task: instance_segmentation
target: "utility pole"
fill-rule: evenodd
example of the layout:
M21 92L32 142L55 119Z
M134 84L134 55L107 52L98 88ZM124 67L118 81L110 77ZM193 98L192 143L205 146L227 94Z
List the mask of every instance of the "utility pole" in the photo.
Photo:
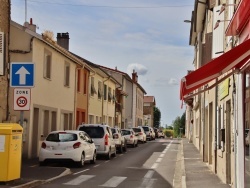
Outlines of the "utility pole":
M8 114L9 110L8 104L9 88L9 82L8 78L9 70L9 38L10 30L9 32L10 26L10 19L11 19L10 15L10 11L11 5L10 0L0 0L0 13L1 11L0 18L0 123L1 123L8 120L9 116Z

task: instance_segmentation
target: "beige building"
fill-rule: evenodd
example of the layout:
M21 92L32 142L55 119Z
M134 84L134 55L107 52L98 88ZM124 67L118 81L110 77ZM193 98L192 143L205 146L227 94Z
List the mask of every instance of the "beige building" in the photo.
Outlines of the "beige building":
M35 32L36 25L26 22L24 27L12 21L10 29L10 62L27 62L34 63L34 81L35 85L31 90L30 110L24 112L24 119L23 126L24 130L23 139L23 156L26 158L37 157L41 142L50 131L56 130L75 129L75 116L76 84L77 70L83 67L84 63L71 54L66 50L58 45L52 38L48 32L41 36ZM13 88L11 88L9 93L10 117L12 122L21 122L20 112L13 109L15 101L13 101Z
M74 128L76 129L80 124L89 122L88 121L88 117L89 99L90 88L89 86L90 74L94 74L95 73L93 69L85 63L88 61L72 53L75 56L80 59L84 62L83 66L77 68L76 74L77 78L76 83L76 92L75 108L76 106L75 113L75 124ZM57 43L62 47L67 50L69 50L69 33L57 33Z
M99 68L103 69L111 75L118 81L120 85L117 85L116 90L116 106L115 110L116 112L115 125L121 128L128 128L128 124L132 124L132 104L133 103L132 98L132 87L133 83L132 80L129 75L123 72L118 70L117 68L113 69L107 67L101 66Z
M229 0L217 1L219 0L208 1L204 0L202 1L195 1L194 10L192 14L190 33L190 45L194 46L195 51L194 66L194 70L190 71L182 80L181 85L181 99L187 104L186 115L186 135L190 141L196 146L203 158L203 160L222 181L234 187L246 187L250 184L249 179L249 146L246 146L245 136L249 129L249 97L248 93L249 89L249 65L250 53L249 28L250 8L248 0L237 1Z
M143 109L144 119L143 125L145 125L149 126L154 127L154 109L156 105L155 97L153 96L144 96L144 105Z
M9 51L8 53L9 46L9 42L8 44L9 38L10 17L9 11L10 13L10 1L1 1L0 8L0 14L1 12L0 19L0 123L4 122L9 120L9 115L8 111L9 107L8 102L8 77L9 57Z
M138 82L138 77L137 72L133 71L132 76L133 84L132 88L133 96L133 103L132 107L133 111L133 119L131 127L133 127L142 126L144 122L143 109L143 105L144 95L147 94L146 92Z

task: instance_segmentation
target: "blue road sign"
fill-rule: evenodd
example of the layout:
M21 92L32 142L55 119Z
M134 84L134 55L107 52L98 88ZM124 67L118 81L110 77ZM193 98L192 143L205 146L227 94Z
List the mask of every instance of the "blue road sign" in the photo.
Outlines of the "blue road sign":
M11 63L10 72L10 87L34 87L34 65L33 63L25 62L14 62L16 63Z

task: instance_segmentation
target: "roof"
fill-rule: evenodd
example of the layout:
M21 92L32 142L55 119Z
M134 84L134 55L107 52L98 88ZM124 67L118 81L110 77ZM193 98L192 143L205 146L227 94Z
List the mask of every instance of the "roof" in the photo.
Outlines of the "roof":
M87 64L80 59L75 56L71 54L71 52L65 49L59 45L54 41L45 35L41 35L37 33L36 32L29 29L24 26L21 25L12 20L11 21L11 25L23 31L31 36L32 36L32 41L34 37L35 38L41 41L52 48L60 53L75 63L81 66L83 66L83 65L91 71L93 71ZM9 50L14 52L17 50Z
M144 103L154 103L155 105L155 97L153 96L144 96Z

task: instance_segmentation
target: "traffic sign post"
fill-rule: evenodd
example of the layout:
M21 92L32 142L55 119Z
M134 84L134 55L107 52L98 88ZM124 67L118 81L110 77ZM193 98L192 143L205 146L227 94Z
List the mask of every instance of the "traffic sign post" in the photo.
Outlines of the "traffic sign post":
M14 91L14 110L17 110L26 111L30 110L31 91L31 89L23 88L15 88Z
M10 72L10 87L24 87L28 88L30 87L34 87L34 64L29 62L13 62L11 63Z

